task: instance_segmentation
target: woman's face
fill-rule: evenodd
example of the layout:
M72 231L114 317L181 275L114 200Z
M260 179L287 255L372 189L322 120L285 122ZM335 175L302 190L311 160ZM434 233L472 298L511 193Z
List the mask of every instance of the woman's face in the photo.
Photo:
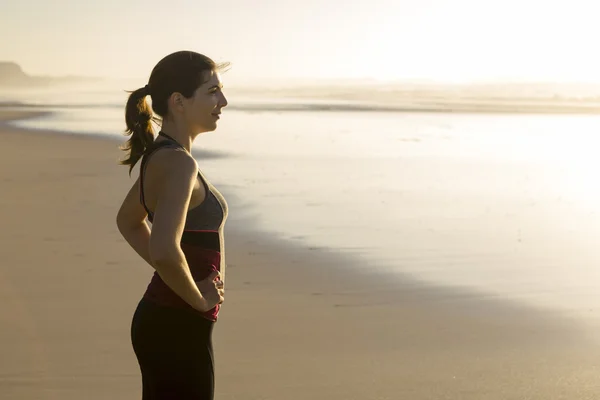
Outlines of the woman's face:
M215 130L223 107L227 106L227 101L222 91L223 87L221 82L219 73L215 71L207 72L208 80L197 89L192 97L188 99L183 98L184 112L184 117L188 126L190 127L192 131L200 133Z

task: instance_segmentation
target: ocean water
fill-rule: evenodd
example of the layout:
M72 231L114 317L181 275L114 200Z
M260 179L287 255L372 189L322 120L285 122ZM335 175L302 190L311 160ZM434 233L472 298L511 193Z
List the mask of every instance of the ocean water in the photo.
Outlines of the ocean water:
M327 248L355 255L361 268L405 276L423 282L471 289L492 296L568 312L587 321L600 321L600 245L600 182L597 175L600 170L600 116L590 115L537 115L422 113L394 113L368 106L353 108L343 102L325 110L321 100L257 99L229 95L230 107L225 108L217 131L200 136L194 147L220 156L197 159L211 182L236 199L231 217L243 229L261 229L313 248ZM85 91L13 93L0 95L0 102L21 104L55 112L45 117L17 122L21 126L61 130L83 134L98 133L114 137L122 135L125 93L111 89L100 88Z

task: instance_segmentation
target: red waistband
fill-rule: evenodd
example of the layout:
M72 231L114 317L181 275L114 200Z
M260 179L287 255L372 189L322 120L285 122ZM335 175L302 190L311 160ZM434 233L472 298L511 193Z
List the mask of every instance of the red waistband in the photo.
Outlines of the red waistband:
M144 298L156 304L169 307L186 308L193 310L203 317L216 322L220 306L218 305L212 309L206 312L201 312L194 309L174 292L160 277L157 272L155 272L144 294ZM196 246L182 243L181 247L184 253L193 278L196 282L202 280L209 276L214 271L220 271L221 254L217 251Z

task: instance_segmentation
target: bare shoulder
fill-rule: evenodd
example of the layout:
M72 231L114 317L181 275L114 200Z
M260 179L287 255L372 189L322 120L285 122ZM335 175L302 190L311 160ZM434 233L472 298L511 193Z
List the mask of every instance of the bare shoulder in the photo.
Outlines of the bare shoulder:
M187 207L197 180L198 166L195 160L189 153L182 149L174 148L164 148L156 152L149 161L147 167L144 179L147 189L148 205L155 213L155 221L158 214L165 213L164 209L182 210L182 207ZM167 212L171 215L171 210Z
M148 164L147 169L148 173L156 174L158 178L165 177L174 178L178 176L190 177L191 176L195 177L198 170L198 166L194 158L189 153L182 149L174 148L163 148L156 152L152 157Z

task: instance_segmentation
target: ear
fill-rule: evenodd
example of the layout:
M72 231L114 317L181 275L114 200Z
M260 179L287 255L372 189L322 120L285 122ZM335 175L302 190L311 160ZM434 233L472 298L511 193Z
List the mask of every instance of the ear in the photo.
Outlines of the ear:
M184 97L181 93L177 92L173 92L170 96L168 101L170 110L181 112L184 108Z

